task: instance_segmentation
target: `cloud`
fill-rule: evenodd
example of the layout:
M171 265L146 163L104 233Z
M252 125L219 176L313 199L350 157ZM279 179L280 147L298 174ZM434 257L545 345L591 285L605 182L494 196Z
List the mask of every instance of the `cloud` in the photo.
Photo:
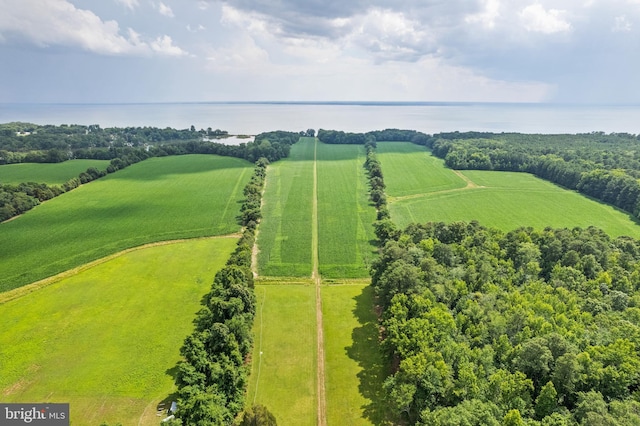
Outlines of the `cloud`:
M165 35L150 42L145 42L140 34L130 28L123 32L116 20L104 21L92 11L77 8L67 0L0 0L0 8L3 12L0 16L0 41L7 43L15 42L22 43L26 42L42 48L56 46L76 48L103 55L143 55L154 54L176 56L186 54L182 49L174 45L170 37ZM125 0L127 4L135 5L135 1Z
M562 18L567 12L556 9L545 10L539 3L534 3L526 7L521 11L520 16L525 28L529 31L538 32L546 34L550 34L570 31L572 28L571 24Z
M138 0L114 0L118 3L122 4L128 8L132 10L139 6Z
M179 47L174 45L171 37L167 35L159 37L155 40L150 43L151 49L155 52L163 55L172 56L183 56L189 54Z
M172 18L175 16L173 10L168 6L162 2L160 2L157 6L157 8L160 14L167 17Z

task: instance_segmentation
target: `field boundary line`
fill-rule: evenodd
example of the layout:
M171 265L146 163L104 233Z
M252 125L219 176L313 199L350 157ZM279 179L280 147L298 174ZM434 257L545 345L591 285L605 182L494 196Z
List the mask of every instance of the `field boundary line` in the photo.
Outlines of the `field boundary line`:
M17 288L5 292L0 294L0 305L19 298L38 290L80 273L126 254L136 251L154 247L181 243L191 241L227 238L240 238L242 234L236 233L226 235L191 238L189 238L161 241L145 244L129 248L84 264L57 274Z
M254 279L258 277L258 256L259 254L258 239L260 231L260 225L262 221L261 218L257 224L254 237L254 241L252 249L251 258L251 268L253 275ZM264 206L265 202L264 199L264 195L266 190L268 169L269 165L268 164L265 170L265 174L262 191L261 190L260 207L261 214L264 210Z
M438 191L415 194L408 195L404 196L392 197L388 197L388 202L394 202L407 200L412 199L428 197L432 196L469 190L476 189L483 189L488 187L476 184L471 179L464 175L458 170L452 170L452 172L458 176L464 181L466 182L466 186L461 188L456 188Z
M313 184L313 193L312 198L313 202L312 215L312 254L313 258L312 277L315 281L316 311L317 343L317 421L318 426L326 426L325 362L323 326L321 288L321 278L318 271L319 265L318 242L318 186L317 163L317 151L318 139L314 138Z
M263 350L262 352L263 329L263 314L264 306L266 302L266 294L267 296L266 288L263 288L263 298L260 311L260 328L258 348L259 354L258 366L255 391L254 392L253 405L255 405L258 393L261 369Z

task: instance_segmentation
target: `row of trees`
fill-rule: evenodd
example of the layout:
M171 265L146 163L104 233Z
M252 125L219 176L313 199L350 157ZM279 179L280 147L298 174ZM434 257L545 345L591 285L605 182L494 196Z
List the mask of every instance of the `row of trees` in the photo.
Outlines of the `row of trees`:
M615 134L607 135L600 133L581 135L573 135L469 134L454 133L435 135L427 141L427 146L431 148L434 154L444 159L447 166L456 169L468 169L530 172L542 178L590 196L620 208L640 219L640 144L637 136L626 134Z
M319 129L317 136L321 142L329 144L364 144L368 141L403 141L410 142L422 145L426 145L427 141L429 140L429 136L421 132L413 130L387 129L379 131L372 131L365 133L354 133L332 130Z
M220 138L228 135L226 131L209 129L195 132L195 128L179 130L169 128L163 129L148 127L107 128L103 129L97 125L87 126L74 125L70 126L39 126L27 123L0 124L0 165L23 162L54 163L76 158L109 160L131 156L153 156L176 155L199 153L232 156L254 162L263 157L272 162L287 157L291 145L297 141L301 135L309 132L298 132L274 131L259 134L250 142L232 145L211 141L208 137ZM20 131L30 134L18 137Z
M251 180L244 189L245 199L241 209L242 213L239 219L244 228L237 246L224 268L217 273L210 291L203 299L203 306L196 316L194 332L186 338L180 352L184 359L179 365L176 381L179 397L176 419L167 424L192 426L231 425L243 409L247 380L250 369L249 358L253 344L252 328L256 305L251 267L251 256L259 214L255 212L255 206L259 207L268 161L264 158L257 161ZM250 408L244 416L243 423L248 425L259 419L266 425L275 425L275 418L262 406Z
M382 308L383 347L395 371L383 384L394 410L411 424L432 425L615 425L640 424L640 404L636 398L640 382L640 242L627 237L611 238L599 229L519 229L506 233L471 222L412 224L403 231L390 234L372 268L372 284Z

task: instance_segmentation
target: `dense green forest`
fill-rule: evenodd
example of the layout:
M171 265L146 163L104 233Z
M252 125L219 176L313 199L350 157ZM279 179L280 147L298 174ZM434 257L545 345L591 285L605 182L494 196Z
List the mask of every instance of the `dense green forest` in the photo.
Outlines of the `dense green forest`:
M412 424L435 425L481 425L522 424L521 419L540 421L542 425L597 425L640 424L640 404L637 391L640 384L640 243L625 236L613 239L599 229L519 229L506 233L473 223L417 223L388 236L372 269L372 282L383 310L382 319L383 346L395 371L385 382L385 388L396 410Z

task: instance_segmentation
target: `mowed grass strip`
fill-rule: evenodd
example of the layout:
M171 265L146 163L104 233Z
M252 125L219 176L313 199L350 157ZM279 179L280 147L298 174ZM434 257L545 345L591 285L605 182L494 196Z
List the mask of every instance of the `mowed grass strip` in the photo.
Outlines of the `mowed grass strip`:
M454 191L443 191L430 194L426 192L423 197L400 200L390 203L390 211L393 219L401 228L412 222L443 221L445 222L477 220L485 226L495 227L507 231L522 226L529 226L540 229L548 226L569 228L595 226L601 228L613 236L627 235L640 239L640 228L630 215L605 204L589 199L576 192L567 190L527 173L480 171L461 171L463 175L480 187ZM386 178L391 172L383 169Z
M324 330L327 409L327 425L380 425L395 424L385 401L385 394L382 387L384 380L388 374L388 367L380 350L377 318L374 311L373 288L364 283L354 283L345 285L322 286L323 316Z
M236 223L243 187L251 176L252 165L247 161L235 158L209 155L187 155L171 157L152 158L78 188L46 202L14 220L0 224L0 291L5 291L58 273L128 248L157 241L227 234L238 231L241 227Z
M369 204L367 179L363 165L365 160L365 151L363 146L353 145L330 145L317 143L318 197L319 271L324 278L356 278L369 276L368 269L377 249L371 244L375 239L372 225L376 217L375 207Z
M466 182L449 169L445 168L443 160L432 155L425 147L407 142L377 142L377 157L382 165L387 197L402 197L431 192L466 187Z
M81 159L77 160L70 160L60 163L27 163L0 165L0 184L16 184L26 182L30 182L45 183L51 185L61 185L70 179L76 177L81 173L92 167L101 170L105 170L110 162L106 160L98 160Z
M72 425L97 425L105 421L111 424L138 425L141 416L145 415L140 424L157 426L156 405L175 391L172 373L180 358L179 349L184 339L193 329L192 321L200 305L201 298L209 289L215 273L220 270L235 247L237 238L215 238L193 240L132 251L30 294L0 305L0 316L3 326L0 330L0 399L4 402L24 402L45 401L70 403Z
M289 157L268 166L262 213L263 219L259 227L257 240L258 250L258 271L261 276L289 276L293 277L310 276L312 267L312 207L314 144L314 138L302 138L299 142L293 145Z
M315 287L310 280L307 285L284 284L255 285L257 307L254 328L254 348L252 358L252 371L250 376L246 403L249 407L254 404L264 404L276 417L278 424L286 425L313 426L317 425L317 383L316 368L317 364L315 294Z

